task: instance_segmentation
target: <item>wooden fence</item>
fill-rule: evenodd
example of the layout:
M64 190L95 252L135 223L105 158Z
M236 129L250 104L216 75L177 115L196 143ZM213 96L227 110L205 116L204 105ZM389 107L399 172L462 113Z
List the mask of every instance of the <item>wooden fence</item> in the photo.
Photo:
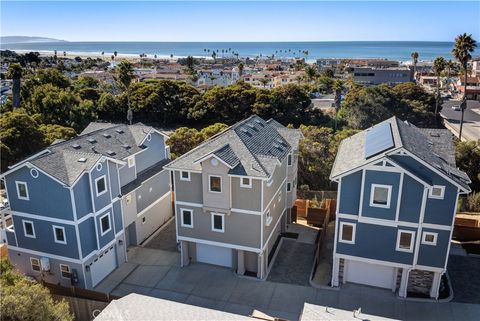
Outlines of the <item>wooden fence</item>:
M107 302L91 300L82 298L66 296L53 294L52 297L56 300L64 300L69 304L71 311L75 316L75 320L80 320L84 321L89 320L93 320L109 303Z
M42 284L54 295L57 295L71 297L87 299L96 301L107 302L117 299L121 297L105 293L99 292L82 288L71 286L73 287L66 287L56 284L49 283L42 280Z

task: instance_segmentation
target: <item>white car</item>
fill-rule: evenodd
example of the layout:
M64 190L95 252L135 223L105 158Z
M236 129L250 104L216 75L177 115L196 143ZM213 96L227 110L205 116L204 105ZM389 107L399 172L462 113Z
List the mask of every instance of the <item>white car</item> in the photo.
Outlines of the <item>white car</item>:
M450 108L452 108L452 110L456 111L460 111L461 109L459 105L454 105Z

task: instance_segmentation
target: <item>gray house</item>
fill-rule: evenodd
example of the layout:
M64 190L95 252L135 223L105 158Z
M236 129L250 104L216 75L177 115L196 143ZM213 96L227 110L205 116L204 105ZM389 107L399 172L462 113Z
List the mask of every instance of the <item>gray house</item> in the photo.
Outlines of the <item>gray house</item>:
M129 245L139 244L172 216L169 173L162 168L169 160L169 148L165 144L166 137L162 132L141 124L127 126L103 123L92 123L77 137L68 141L57 142L44 150L13 166L3 176L14 223L5 230L10 260L17 268L27 275L50 282L92 288L117 267L126 261L126 250Z
M402 83L410 82L413 80L413 76L412 72L409 68L405 67L391 67L387 68L369 67L353 67L353 76L355 83L367 85L387 84L393 86Z
M173 161L166 166L172 173L173 179L177 235L177 241L181 243L181 265L185 266L194 261L224 266L235 269L237 274L265 278L272 259L276 243L284 229L291 208L296 197L298 145L302 135L299 130L287 128L273 120L265 121L255 115L236 124L213 137L194 149Z
M468 175L456 168L454 147L451 134L445 129L422 129L393 117L342 141L331 174L331 179L338 182L338 194L335 241L333 259L332 286L348 282L365 284L390 289L403 297L410 293L417 293L434 298L438 297L441 278L446 271L458 195L470 192Z

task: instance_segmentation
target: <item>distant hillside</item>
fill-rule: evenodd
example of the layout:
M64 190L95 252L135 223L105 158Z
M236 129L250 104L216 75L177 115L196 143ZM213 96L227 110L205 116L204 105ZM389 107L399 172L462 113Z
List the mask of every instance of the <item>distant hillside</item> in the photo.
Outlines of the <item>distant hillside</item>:
M39 37L21 36L1 36L0 39L0 43L4 44L19 43L29 43L48 42L65 42L65 40L61 40L52 38Z

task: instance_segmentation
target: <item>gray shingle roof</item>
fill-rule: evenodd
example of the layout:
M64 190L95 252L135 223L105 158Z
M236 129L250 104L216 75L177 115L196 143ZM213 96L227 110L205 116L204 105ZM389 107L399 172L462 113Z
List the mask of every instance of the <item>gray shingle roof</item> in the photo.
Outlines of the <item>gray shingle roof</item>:
M252 116L242 121L241 121L206 141L194 149L181 156L165 167L167 168L181 170L191 170L200 171L202 165L197 161L210 154L214 154L232 167L229 174L242 175L246 175L256 177L270 177L274 170L277 162L282 161L292 149L291 143L298 146L298 141L294 141L300 138L297 130L288 129L277 123L267 122L257 116ZM290 132L293 137L288 137Z
M467 190L470 190L466 181L469 181L468 176L462 171L456 168L455 159L455 150L451 133L445 129L421 129L407 122L402 121L396 117L392 117L377 125L376 126L386 122L390 123L394 142L394 146L375 156L367 159L364 157L365 139L365 135L369 128L343 140L340 145L336 157L330 176L332 178L376 160L382 158L392 151L400 148L404 148L430 165L434 166L438 171L452 179Z
M140 123L134 125L103 123L98 123L92 122L79 136L67 141L58 142L48 147L46 153L29 160L29 162L36 166L50 175L67 185L73 184L84 171L91 169L98 160L103 156L118 160L122 160L131 155L143 150L145 147L141 145L146 136L153 128Z

